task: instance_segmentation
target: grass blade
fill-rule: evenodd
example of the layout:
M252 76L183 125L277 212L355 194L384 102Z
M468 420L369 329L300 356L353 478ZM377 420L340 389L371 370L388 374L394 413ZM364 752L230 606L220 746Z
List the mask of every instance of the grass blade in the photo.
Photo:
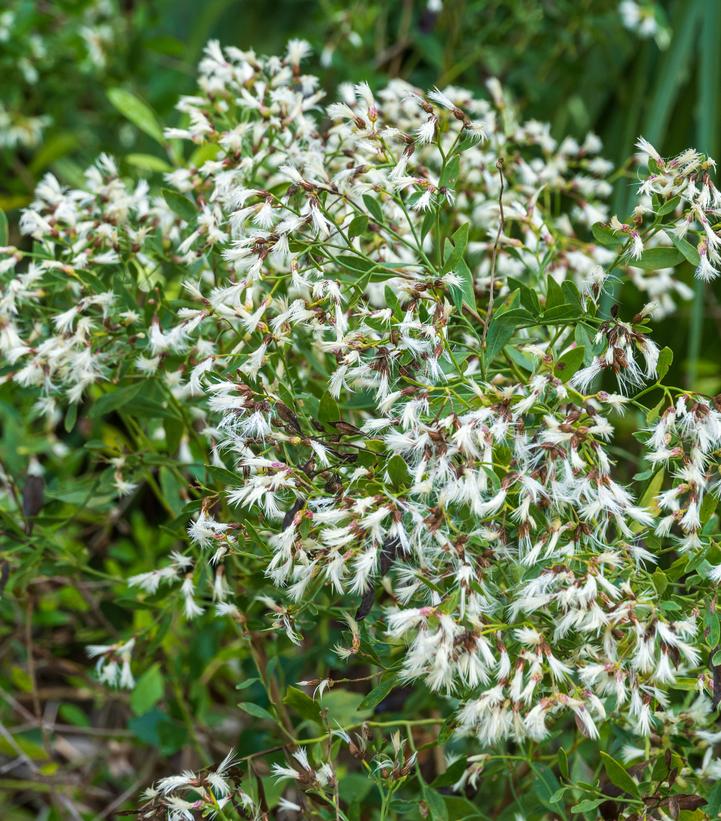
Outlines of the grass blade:
M718 149L718 129L719 117L718 92L721 81L721 56L718 45L721 41L721 4L696 0L695 6L703 15L700 40L699 95L697 114L697 148L715 157ZM694 284L694 292L689 329L687 368L687 383L689 388L693 388L698 374L698 362L703 336L705 283L697 279Z

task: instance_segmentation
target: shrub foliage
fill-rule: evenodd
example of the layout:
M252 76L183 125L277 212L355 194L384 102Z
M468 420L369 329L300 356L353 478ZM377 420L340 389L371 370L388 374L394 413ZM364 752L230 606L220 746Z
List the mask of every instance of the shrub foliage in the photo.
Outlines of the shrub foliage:
M60 721L93 738L84 704L103 728L105 765L135 772L128 797L141 818L365 818L700 818L720 811L717 709L721 687L716 589L721 577L717 517L721 407L719 400L668 384L673 352L653 342L653 326L690 293L677 272L690 268L705 282L718 276L720 195L712 182L713 161L692 148L669 160L640 138L635 163L637 205L626 223L609 209L612 171L596 135L557 142L545 124L522 119L495 79L482 97L452 86L423 92L399 79L374 93L365 83L343 86L329 106L317 78L303 72L307 43L295 40L276 58L209 43L201 60L197 93L179 100L180 124L163 132L149 108L126 90L113 101L136 127L167 149L171 170L132 175L104 154L73 189L47 174L18 222L28 244L1 241L0 345L4 404L2 534L5 611L32 621L7 704L20 730L2 735L34 783L50 783L54 767L40 691L62 690ZM620 280L647 305L635 314L603 299ZM81 816L94 801L92 785L86 795L59 793L57 810ZM140 797L161 759L164 775Z

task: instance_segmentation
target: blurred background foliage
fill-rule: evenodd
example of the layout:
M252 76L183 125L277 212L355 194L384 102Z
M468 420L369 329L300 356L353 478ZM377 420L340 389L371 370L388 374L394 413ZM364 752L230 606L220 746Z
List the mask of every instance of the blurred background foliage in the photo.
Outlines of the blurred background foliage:
M179 94L193 92L196 64L208 39L264 53L281 52L292 37L309 39L316 53L307 70L323 65L323 80L330 94L339 83L366 79L375 88L397 75L425 88L457 84L483 94L485 80L496 75L518 104L524 117L550 122L555 138L595 132L603 139L605 156L622 168L641 133L667 155L691 145L718 155L721 76L721 4L716 0L672 0L637 4L641 20L628 20L616 0L277 0L6 0L0 6L0 207L10 215L10 239L21 242L12 223L42 175L51 170L62 182L81 186L83 170L101 150L123 158L127 173L156 171L169 161L155 141L129 123L116 89L127 89L148 103L164 125L179 121L173 107ZM0 724L0 756L12 761L23 755L33 776L28 785L13 771L0 773L0 805L5 819L73 817L65 796L77 794L103 818L134 804L133 796L156 775L180 770L189 762L219 760L233 742L244 752L270 745L256 721L244 722L234 703L261 704L265 692L254 675L246 640L212 618L183 633L181 615L139 606L122 580L157 564L178 541L177 513L190 498L161 459L149 460L149 490L129 497L130 510L114 507L101 472L92 473L102 453L129 425L120 413L106 421L83 415L74 431L48 430L19 410L7 385L0 387L0 459L21 488L32 456L41 459L49 477L39 529L55 546L51 557L27 547L19 556L23 570L0 603L0 683L5 721L15 726L11 735ZM676 358L674 377L710 394L721 390L718 363L721 314L715 293L696 287L695 299L657 329L657 341L689 356ZM83 647L98 642L153 626L153 643L143 648L144 672L134 693L110 692L95 681ZM338 624L321 622L322 640L298 653L276 648L266 668L290 685L313 669L331 668ZM361 717L360 694L338 689L333 695L340 718ZM618 174L611 210L624 214L631 200L632 176ZM38 719L69 732L52 759ZM423 693L402 694L408 712ZM5 520L3 536L20 539ZM0 585L7 583L7 564L0 565ZM61 776L57 757L69 762Z
M620 163L628 156L633 139L642 131L667 154L695 142L701 114L704 74L717 68L702 63L701 31L714 30L715 0L679 0L641 4L658 26L652 37L626 29L617 0L449 0L438 4L407 0L389 2L285 0L272 4L234 0L99 0L63 0L51 4L27 0L10 0L9 8L16 18L2 39L2 106L27 118L41 116L49 121L36 145L3 149L2 207L27 203L34 179L48 167L70 177L101 149L121 154L134 149L139 137L109 104L103 92L120 84L140 92L165 123L179 94L193 90L195 67L208 38L269 54L282 51L289 37L308 38L323 66L327 90L362 76L374 87L398 75L424 88L456 84L480 90L488 77L498 76L526 116L550 122L555 137L580 136L593 129L603 138L607 156ZM26 61L36 69L29 77Z

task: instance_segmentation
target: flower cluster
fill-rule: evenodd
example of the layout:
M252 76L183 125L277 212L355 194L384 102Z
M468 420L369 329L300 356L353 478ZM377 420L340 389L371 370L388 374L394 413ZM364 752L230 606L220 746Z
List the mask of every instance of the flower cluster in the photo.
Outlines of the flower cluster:
M226 489L189 503L188 548L129 580L142 594L179 596L189 620L211 612L244 625L248 606L241 557L260 559L271 593L258 598L293 643L313 624L304 605L328 594L345 608L352 646L337 648L343 660L360 652L363 620L392 659L396 683L419 682L454 706L449 727L484 749L508 739L540 741L568 717L592 740L606 720L645 737L678 717L685 691L698 689L695 714L707 722L713 686L704 669L703 592L721 579L708 524L718 492L721 415L714 401L663 384L671 358L649 338L652 305L629 318L599 309L611 276L629 270L628 282L646 295L659 291L688 260L702 280L716 276L721 240L714 227L721 197L710 179L712 161L692 150L666 161L644 140L638 145L648 158L637 207L627 223L608 213L609 170L596 137L556 142L545 124L520 121L496 80L488 81L488 101L455 87L423 93L398 79L375 93L364 83L339 89L339 100L322 110L319 80L301 71L308 44L294 40L281 58L209 44L200 66L199 92L180 101L181 123L165 136L191 142L197 161L169 173L163 198L121 179L112 160L102 157L81 191L64 189L47 177L21 222L39 248L25 268L23 250L4 249L0 347L11 368L5 378L37 394L36 409L52 419L90 393L110 412L136 401L150 419L135 452L115 455L110 467L117 495L132 494L144 468L142 449L160 440L183 466L202 460L225 479ZM183 818L228 798L224 764L215 774L167 779L148 797ZM625 412L637 420L650 390L661 396L638 430L649 469L631 481L620 465L614 430ZM315 769L299 749L293 766L275 768L277 775L318 789L334 785L330 763ZM190 801L177 793L190 788L202 797ZM186 426L177 437L168 416ZM662 311L675 308L667 292ZM106 663L100 677L115 680Z
M210 817L217 817L229 803L231 807L238 807L246 816L258 820L261 816L256 811L256 803L253 798L238 787L230 774L237 764L234 752L232 749L215 769L198 773L187 770L178 775L164 777L146 791L143 796L144 802L137 815L139 819L165 817L171 821L194 821L199 812Z

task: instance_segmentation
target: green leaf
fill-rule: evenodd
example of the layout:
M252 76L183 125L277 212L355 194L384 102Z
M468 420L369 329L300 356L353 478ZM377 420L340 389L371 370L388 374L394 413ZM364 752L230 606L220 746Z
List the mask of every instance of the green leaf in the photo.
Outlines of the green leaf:
M460 157L456 153L446 165L441 176L439 183L439 188L446 188L455 189L460 169Z
M0 210L0 246L7 246L9 241L9 235L8 222L7 217L4 211Z
M614 231L604 223L599 222L592 225L591 230L594 237L599 244L608 247L614 247L621 246L626 239L624 235Z
M396 676L390 676L382 681L366 695L360 703L359 709L374 709L380 702L384 700L393 689L396 683Z
M349 804L357 804L362 801L374 785L372 779L365 774L357 773L349 773L342 777L338 784L340 797L343 801Z
M590 812L609 799L605 798L589 799L584 799L572 807L570 812L577 813L581 813Z
M433 226L435 222L435 211L432 209L428 209L425 214L421 226L421 239L425 239L425 238Z
M664 216L675 211L681 200L680 196L675 196L670 199L661 205L656 209L656 214L659 216Z
M386 305L387 307L391 308L394 318L401 320L404 313L397 295L390 286L385 286L384 290Z
M572 280L566 280L561 283L561 288L564 299L564 303L572 305L580 312L583 311L583 303L581 295L578 288Z
M452 717L449 716L440 727L437 738L437 744L444 744L453 736L456 731L457 727Z
M350 239L360 236L366 233L368 225L368 217L365 215L357 215L350 223L348 227L348 234Z
M699 512L700 520L703 526L706 524L714 513L718 505L719 499L714 493L706 493L704 496Z
M422 795L428 809L428 817L442 821L447 821L448 817L448 811L441 795L423 783L422 788Z
M167 466L161 466L158 471L161 489L164 498L176 517L182 513L184 503L181 494L184 488L175 475Z
M662 781L666 779L670 770L664 756L656 759L652 769L651 776L651 781Z
M464 258L468 242L470 226L469 223L464 223L456 230L445 247L445 257L442 269L444 273L451 271L455 271ZM449 246L451 249L449 253ZM473 303L475 306L475 299Z
M664 468L661 468L648 483L638 503L640 507L649 508L655 507L655 500L662 487L665 473Z
M259 681L259 677L250 677L235 685L235 690L241 690L246 689L252 686Z
M661 268L674 267L684 260L683 254L675 247L661 247L659 248L650 248L644 251L639 259L630 259L629 264L634 267L642 268L644 270L654 271Z
M717 612L708 608L705 612L704 617L705 627L707 634L707 644L712 648L717 648L721 639L721 623Z
M662 397L655 406L648 411L646 415L646 421L649 425L653 423L659 416L662 410L666 403L666 398Z
M410 481L410 474L406 462L399 454L395 454L388 462L387 471L394 489L398 489L409 486Z
M209 478L221 486L229 485L231 488L242 482L242 477L227 469L216 466L206 465L205 470Z
M582 315L582 311L575 305L568 303L554 306L549 309L544 311L542 318L543 322L547 324L560 324L579 319Z
M655 588L658 594L661 596L668 586L668 580L665 573L659 568L657 568L652 575L652 580Z
M147 670L143 674L137 682L130 699L130 706L135 715L142 715L146 713L160 701L164 694L165 684L163 675L158 664L154 664Z
M604 768L609 779L613 784L628 794L638 797L640 795L638 786L634 779L628 773L621 763L607 753L601 750L600 755Z
M546 283L546 298L545 302L544 313L551 309L565 304L565 297L560 285L555 280L552 276L548 276Z
M0 736L0 754L9 758L15 758L18 754L18 749L28 758L34 761L46 761L49 755L42 745L28 738L16 734L10 740L4 736Z
M88 727L92 725L85 711L75 704L68 703L60 704L59 713L63 721L79 727Z
M674 232L669 232L668 235L674 245L689 263L696 267L700 264L700 256L696 248L684 238L676 236Z
M585 347L579 346L565 352L556 363L554 369L555 375L565 382L569 380L583 364L585 352Z
M559 771L561 775L564 779L569 780L570 777L569 772L569 766L567 753L563 747L560 747L558 751L558 763Z
M174 417L168 417L163 419L163 425L166 441L166 450L169 455L173 455L177 453L184 431L184 426L181 420Z
M383 210L377 200L369 194L365 194L362 198L364 204L375 221L380 224L383 224L384 220Z
M537 293L520 281L512 277L508 277L508 283L511 288L519 291L521 304L524 307L535 317L539 316L541 312L541 308Z
M141 716L131 719L128 723L128 727L138 739L147 744L158 748L163 755L171 755L178 751L187 741L187 730L183 725L169 717L159 709L152 709L151 711Z
M532 764L532 769L536 775L536 779L533 788L535 793L543 804L555 810L552 802L554 796L560 788L560 784L553 771L549 766L541 764Z
M326 691L323 697L323 707L328 713L328 721L331 726L336 726L335 722L343 726L359 721L370 716L371 711L359 708L363 698L362 694L338 688Z
M275 717L266 709L252 702L242 702L237 704L237 707L249 715L253 717L274 722L276 721Z
M76 424L78 411L78 402L74 402L69 405L66 411L64 419L64 429L69 433L72 431Z
M132 123L139 129L162 145L164 140L161 126L153 111L148 105L129 90L115 87L108 90L107 95L112 105Z
M137 153L127 155L126 160L130 165L145 171L151 172L166 173L172 171L172 167L168 162L163 159L153 155Z
M475 314L477 310L475 297L473 275L465 260L460 259L455 267L455 273L460 277L461 281L460 286L455 286L451 289L453 301L457 310L461 312L464 304L470 308Z
M465 757L460 757L449 766L447 770L439 775L432 781L431 786L437 788L452 786L460 779L468 765L468 763Z
M220 147L217 143L211 142L205 142L197 147L190 156L187 162L187 167L192 168L200 168L205 162L214 160L220 151Z
M197 211L196 207L192 201L183 195L175 191L169 189L163 188L161 192L167 204L171 209L175 213L187 222L191 222L197 217Z
M46 138L39 149L34 155L29 167L33 175L37 175L49 166L78 147L78 139L75 134L67 132L60 132Z
M363 257L347 255L341 255L337 257L337 262L343 267L350 269L351 271L365 273L373 269L375 265L372 261Z
M328 391L325 391L320 399L318 407L318 421L325 424L338 421L341 417L340 411L337 403Z
M555 804L561 802L565 794L570 787L567 785L561 787L553 793L549 799L549 804Z
M90 418L99 418L121 408L135 398L146 385L147 380L142 380L126 386L114 389L98 398L93 404L88 414Z
M669 347L665 347L660 351L657 366L657 381L661 382L666 375L673 361L673 352Z
M718 780L713 786L707 799L706 807L706 811L709 818L716 818L721 812L721 780Z
M321 710L320 705L303 691L295 687L289 686L283 698L283 702L293 709L299 715L305 719L313 721L317 723L321 723Z
M492 362L495 357L510 340L518 323L515 317L507 317L502 314L494 316L490 323L487 337L485 354L487 367Z

